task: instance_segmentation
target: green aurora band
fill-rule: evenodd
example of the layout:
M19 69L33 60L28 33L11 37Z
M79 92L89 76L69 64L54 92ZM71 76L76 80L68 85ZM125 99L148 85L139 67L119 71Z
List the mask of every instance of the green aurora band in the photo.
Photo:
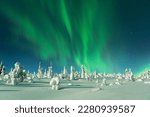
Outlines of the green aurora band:
M112 23L115 16L115 8L116 0L18 0L16 4L13 0L5 0L0 2L0 10L12 21L14 25L12 29L13 34L17 36L22 37L30 44L33 52L43 60L53 59L57 58L58 62L61 64L65 64L69 61L73 62L80 66L80 65L84 64L88 70L108 71L112 69L112 62L108 51L106 54L107 46L107 42L111 34L113 23ZM14 38L16 45L20 45L22 38L18 39L18 40Z

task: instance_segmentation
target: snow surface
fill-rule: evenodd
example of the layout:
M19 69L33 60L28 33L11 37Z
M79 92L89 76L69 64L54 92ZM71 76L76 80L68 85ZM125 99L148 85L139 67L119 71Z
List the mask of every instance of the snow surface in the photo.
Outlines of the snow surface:
M149 100L150 98L150 92L149 94L150 88L150 84L148 83L145 84L144 82L149 82L150 80L135 82L124 82L123 85L116 85L106 86L100 87L103 89L100 89L96 87L96 82L94 81L80 80L67 81L69 80L63 80L60 85L60 90L52 90L49 84L50 79L39 79L41 80L36 79L33 83L23 82L16 86L5 85L1 80L0 83L0 99L3 100ZM112 82L116 80L109 80L108 83L114 83Z

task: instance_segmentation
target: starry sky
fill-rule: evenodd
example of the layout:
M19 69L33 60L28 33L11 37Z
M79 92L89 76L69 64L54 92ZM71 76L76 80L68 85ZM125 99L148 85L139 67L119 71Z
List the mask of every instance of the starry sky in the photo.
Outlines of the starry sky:
M36 71L38 67L38 63L41 62L43 67L47 67L51 64L56 71L60 71L64 65L69 69L70 64L74 66L78 70L83 63L90 72L96 70L102 72L124 72L124 68L131 68L136 73L137 73L150 66L150 1L149 0L0 0L0 59L5 65L7 70L8 69L13 66L16 61L20 61L27 70Z

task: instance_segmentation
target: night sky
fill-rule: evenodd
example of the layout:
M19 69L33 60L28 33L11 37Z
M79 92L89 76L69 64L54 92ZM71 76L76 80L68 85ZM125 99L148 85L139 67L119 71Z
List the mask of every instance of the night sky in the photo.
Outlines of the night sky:
M7 71L13 66L16 61L20 61L26 69L37 72L38 64L40 61L45 68L52 64L55 70L60 71L64 65L67 66L68 70L70 65L74 65L78 70L83 63L90 72L95 70L103 72L124 72L124 68L131 68L136 73L150 67L150 0L0 0L0 59L5 65Z

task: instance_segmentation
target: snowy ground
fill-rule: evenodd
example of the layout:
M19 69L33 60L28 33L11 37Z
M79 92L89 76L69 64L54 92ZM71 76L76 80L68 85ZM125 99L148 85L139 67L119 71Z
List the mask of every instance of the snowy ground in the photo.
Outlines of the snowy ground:
M30 83L24 82L16 86L7 86L2 83L2 81L0 81L0 99L2 100L6 99L7 100L62 100L80 100L78 99L85 100L148 100L150 99L150 95L149 90L150 92L150 85L148 80L147 83L143 83L146 81L136 82L127 82L122 85L118 86L120 85L105 86L104 85L103 90L97 90L95 81L77 80L71 81L71 83L73 85L68 85L69 82L70 84L70 81L64 80L62 82L60 88L60 90L52 90L50 86L49 85L49 79L43 79L39 80L35 80L34 83ZM112 82L110 79L108 82Z

